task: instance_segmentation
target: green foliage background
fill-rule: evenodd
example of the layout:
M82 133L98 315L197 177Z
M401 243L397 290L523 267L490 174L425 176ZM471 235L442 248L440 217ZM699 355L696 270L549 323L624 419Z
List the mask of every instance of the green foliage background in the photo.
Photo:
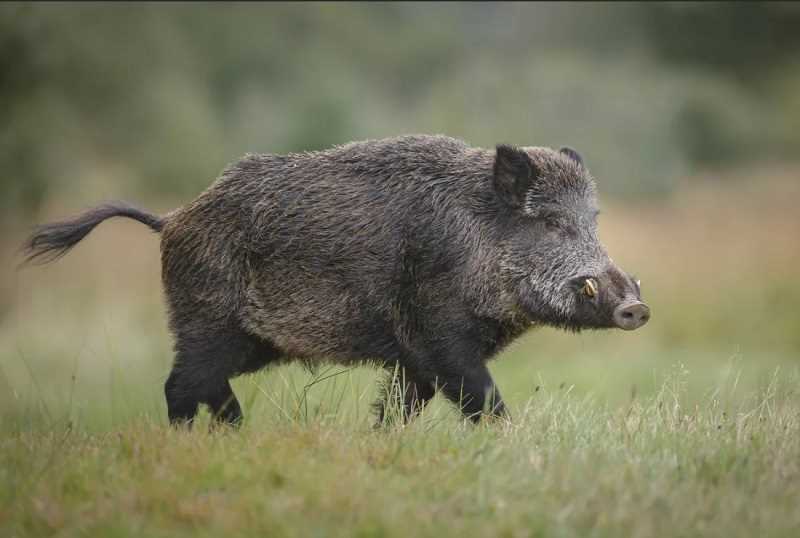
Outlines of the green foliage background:
M31 215L49 198L86 201L103 194L151 199L186 199L205 187L226 164L246 152L306 151L352 140L415 132L446 133L486 147L502 141L528 145L572 145L582 152L608 193L649 195L671 191L678 177L705 168L717 169L773 159L794 160L800 137L800 7L790 3L728 4L573 4L427 3L153 4L5 4L0 7L0 170L0 210L6 219Z

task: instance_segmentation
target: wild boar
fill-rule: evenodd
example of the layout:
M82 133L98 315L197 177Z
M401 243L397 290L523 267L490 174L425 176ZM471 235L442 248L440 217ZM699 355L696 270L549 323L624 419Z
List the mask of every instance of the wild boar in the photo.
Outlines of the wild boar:
M499 145L493 150L475 148L449 137L421 135L350 143L323 151L284 155L248 154L230 167L194 201L160 218L122 202L106 203L77 217L37 228L25 244L28 262L45 262L62 256L104 219L121 215L142 222L161 235L162 278L175 345L175 362L165 385L169 421L190 424L202 403L208 406L217 421L236 424L243 416L228 379L286 360L376 363L390 371L402 370L400 386L402 416L409 420L439 391L474 421L483 415L506 415L505 406L485 363L534 324L568 329L607 328L637 329L649 321L650 309L641 301L639 283L613 263L597 236L596 184L576 150ZM389 392L377 404L379 421L384 419Z

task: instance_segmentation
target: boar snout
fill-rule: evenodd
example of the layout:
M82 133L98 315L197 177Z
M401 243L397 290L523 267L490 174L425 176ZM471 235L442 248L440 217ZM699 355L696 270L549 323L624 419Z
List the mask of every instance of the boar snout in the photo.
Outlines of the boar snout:
M640 301L632 301L620 305L615 308L613 315L614 322L617 327L626 330L634 330L639 328L646 324L650 317L650 309L646 304Z

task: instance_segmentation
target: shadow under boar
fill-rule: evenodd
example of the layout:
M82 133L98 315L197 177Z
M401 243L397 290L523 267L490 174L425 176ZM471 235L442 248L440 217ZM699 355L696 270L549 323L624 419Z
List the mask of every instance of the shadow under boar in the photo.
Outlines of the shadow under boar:
M392 372L401 371L377 403L379 421L384 421L394 386L402 419L410 419L439 391L476 421L482 414L507 416L506 409L485 363L534 324L573 330L616 327L629 330L643 326L651 314L640 298L639 282L614 264L596 236L597 201L595 183L575 150L498 145L495 151L470 147L461 141L442 136L407 136L352 143L324 151L285 155L249 154L231 166L194 201L160 218L121 202L106 203L77 217L37 228L25 244L28 262L45 262L61 257L104 219L121 215L142 222L161 235L162 276L176 356L165 389L170 423L191 423L201 404L206 404L218 422L239 423L243 415L228 379L289 359L345 363L373 361Z

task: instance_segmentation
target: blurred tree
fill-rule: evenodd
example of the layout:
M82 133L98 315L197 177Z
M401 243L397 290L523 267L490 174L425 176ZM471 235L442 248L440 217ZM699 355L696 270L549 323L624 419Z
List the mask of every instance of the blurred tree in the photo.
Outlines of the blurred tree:
M764 101L776 89L768 84L787 70L794 70L800 47L800 5L792 2L751 2L733 3L711 2L668 2L639 5L639 16L647 38L660 62L679 68L689 68L705 73L716 73L731 80L731 84L750 92L752 102ZM787 157L784 140L787 134L781 123L789 120L779 110L789 108L785 102L774 101L771 108L755 106L749 120L737 122L742 110L733 110L730 102L722 102L718 95L692 98L678 114L676 137L690 161L699 165L716 165L746 161L754 158Z
M3 103L2 124L0 131L0 187L0 210L5 215L17 209L24 211L35 209L41 202L45 194L47 183L43 161L36 156L37 149L35 129L23 128L25 124L23 118L29 110L36 106L36 100L40 98L35 89L39 87L44 77L40 61L35 52L35 37L37 21L28 20L16 25L12 18L0 17L0 103ZM13 8L15 12L21 12L27 8L22 6Z
M757 87L769 72L783 67L787 62L796 59L800 47L800 4L793 2L658 2L639 6L641 19L644 23L645 33L660 58L667 62L714 70L736 78L741 84Z
M205 187L222 168L245 152L303 151L359 139L418 132L443 132L486 147L501 141L540 145L577 144L610 192L651 193L669 189L675 177L701 165L720 165L773 156L796 158L800 65L797 60L800 9L790 4L518 4L494 3L130 4L33 4L0 4L0 101L5 106L0 131L0 207L5 218L31 214L48 197L126 196L186 199Z

